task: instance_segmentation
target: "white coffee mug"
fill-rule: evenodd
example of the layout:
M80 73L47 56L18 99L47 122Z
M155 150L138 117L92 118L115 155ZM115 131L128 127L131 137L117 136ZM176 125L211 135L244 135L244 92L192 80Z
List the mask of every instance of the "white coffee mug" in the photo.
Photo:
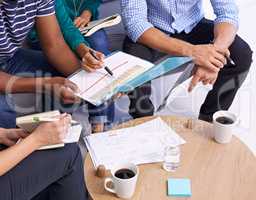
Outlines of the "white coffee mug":
M119 197L124 199L128 199L132 197L135 191L136 187L137 179L139 174L139 170L137 166L136 165L131 163L126 163L128 164L121 164L117 165L111 169L111 173L112 177L110 178L106 178L104 184L105 189L110 192L115 194ZM116 172L122 169L127 169L131 170L134 174L134 176L130 178L124 179L119 178L115 176ZM108 183L112 183L113 187L113 188L108 187Z
M214 137L216 141L217 142L223 144L229 143L231 141L233 133L234 127L235 127L239 124L239 120L237 116L234 114L228 111L218 111L213 115L214 133ZM234 122L230 124L224 124L217 121L217 119L220 117L225 117L230 119Z

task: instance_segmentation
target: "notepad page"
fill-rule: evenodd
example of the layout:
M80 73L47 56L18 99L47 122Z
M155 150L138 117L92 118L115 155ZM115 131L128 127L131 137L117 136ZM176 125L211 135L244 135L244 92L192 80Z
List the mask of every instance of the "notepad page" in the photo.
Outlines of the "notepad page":
M128 54L122 52L118 52L106 58L104 62L107 67L114 73L114 77L110 76L104 69L100 69L94 72L90 73L82 70L70 77L69 79L79 87L80 91L77 95L95 105L98 105L113 96L117 89L127 82L138 76L148 70L154 66L153 64L149 62Z

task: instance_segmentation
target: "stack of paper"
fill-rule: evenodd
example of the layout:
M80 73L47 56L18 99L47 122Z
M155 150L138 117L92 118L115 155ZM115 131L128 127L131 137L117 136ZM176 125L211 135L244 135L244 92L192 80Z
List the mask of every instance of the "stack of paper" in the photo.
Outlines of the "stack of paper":
M163 162L163 154L165 146L175 146L180 145L186 142L178 135L164 122L159 118L155 119L140 125L129 128L122 129L91 135L86 137L85 141L95 167L96 168L100 165L104 165L108 170L117 163L130 162L137 164L142 164L159 162Z

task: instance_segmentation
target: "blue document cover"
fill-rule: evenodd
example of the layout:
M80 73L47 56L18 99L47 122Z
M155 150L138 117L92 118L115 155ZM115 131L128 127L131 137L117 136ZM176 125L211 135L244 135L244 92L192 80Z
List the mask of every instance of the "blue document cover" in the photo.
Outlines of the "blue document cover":
M174 70L183 65L192 62L192 59L189 57L172 57L168 58L159 64L155 66L138 77L117 88L115 93L122 92L127 92L147 82L157 78L164 75L173 70Z

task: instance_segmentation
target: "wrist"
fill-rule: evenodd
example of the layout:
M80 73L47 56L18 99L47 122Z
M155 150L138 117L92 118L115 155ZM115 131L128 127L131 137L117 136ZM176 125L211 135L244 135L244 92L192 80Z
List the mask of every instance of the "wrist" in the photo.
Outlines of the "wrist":
M189 43L185 43L183 48L182 51L182 56L194 57L193 56L193 54L195 45Z
M76 51L80 58L82 59L87 52L88 54L89 48L84 44L82 43L77 47Z
M229 44L223 41L217 39L215 40L214 40L213 44L215 45L213 46L219 47L221 49L228 49L229 48Z
M31 142L32 146L33 144L33 149L35 150L40 148L40 147L44 146L44 144L42 140L40 140L40 139L36 133L35 132L31 134L25 139L32 141Z

